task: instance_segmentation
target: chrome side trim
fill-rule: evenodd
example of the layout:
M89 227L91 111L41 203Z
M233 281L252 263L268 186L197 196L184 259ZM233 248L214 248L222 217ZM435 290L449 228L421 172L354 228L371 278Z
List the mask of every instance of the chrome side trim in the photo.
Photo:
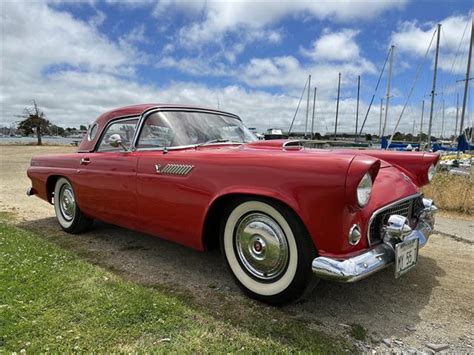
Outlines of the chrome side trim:
M371 237L370 232L371 226L373 222L377 215L386 210L389 209L398 204L413 199L414 199L419 197L423 195L421 193L418 193L411 195L401 199L395 201L378 209L372 213L367 226L367 237L368 245L371 246Z

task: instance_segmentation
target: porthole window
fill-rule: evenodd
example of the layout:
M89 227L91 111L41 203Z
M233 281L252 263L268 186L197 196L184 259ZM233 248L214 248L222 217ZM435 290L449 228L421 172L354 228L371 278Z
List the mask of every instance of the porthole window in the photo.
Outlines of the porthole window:
M90 141L94 140L95 137L97 133L98 129L98 125L95 123L90 127L88 135L88 140Z

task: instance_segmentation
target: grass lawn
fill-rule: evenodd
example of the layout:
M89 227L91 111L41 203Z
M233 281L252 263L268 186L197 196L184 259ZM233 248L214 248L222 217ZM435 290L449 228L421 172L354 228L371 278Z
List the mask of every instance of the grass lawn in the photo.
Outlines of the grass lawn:
M62 248L44 239L41 235L20 229L6 222L0 220L0 352L63 352L143 352L160 351L183 352L280 352L299 351L321 353L340 353L347 349L353 353L354 348L340 337L332 337L311 329L303 323L289 319L274 319L268 307L255 307L241 314L238 322L229 320L227 316L217 317L193 302L192 295L184 296L159 288L154 288L124 280L111 272L84 260L73 252ZM267 309L259 313L258 308Z

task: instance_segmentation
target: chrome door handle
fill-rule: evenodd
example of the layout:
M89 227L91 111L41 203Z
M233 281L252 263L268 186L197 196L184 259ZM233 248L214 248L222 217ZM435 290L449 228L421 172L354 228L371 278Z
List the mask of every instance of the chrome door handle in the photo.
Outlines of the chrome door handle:
M80 164L83 165L88 165L90 162L90 158L83 158L80 160Z

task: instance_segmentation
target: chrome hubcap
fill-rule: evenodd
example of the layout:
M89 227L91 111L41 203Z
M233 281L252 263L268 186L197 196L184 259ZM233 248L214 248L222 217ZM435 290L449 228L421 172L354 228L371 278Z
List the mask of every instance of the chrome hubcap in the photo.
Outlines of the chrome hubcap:
M235 247L239 259L244 268L248 273L257 278L266 281L274 279L282 275L288 263L289 256L287 239L282 229L274 219L262 213L252 213L245 216L237 223L235 231Z
M71 187L67 185L63 185L60 191L59 202L60 210L62 215L67 221L71 221L74 217L76 208L75 198Z

